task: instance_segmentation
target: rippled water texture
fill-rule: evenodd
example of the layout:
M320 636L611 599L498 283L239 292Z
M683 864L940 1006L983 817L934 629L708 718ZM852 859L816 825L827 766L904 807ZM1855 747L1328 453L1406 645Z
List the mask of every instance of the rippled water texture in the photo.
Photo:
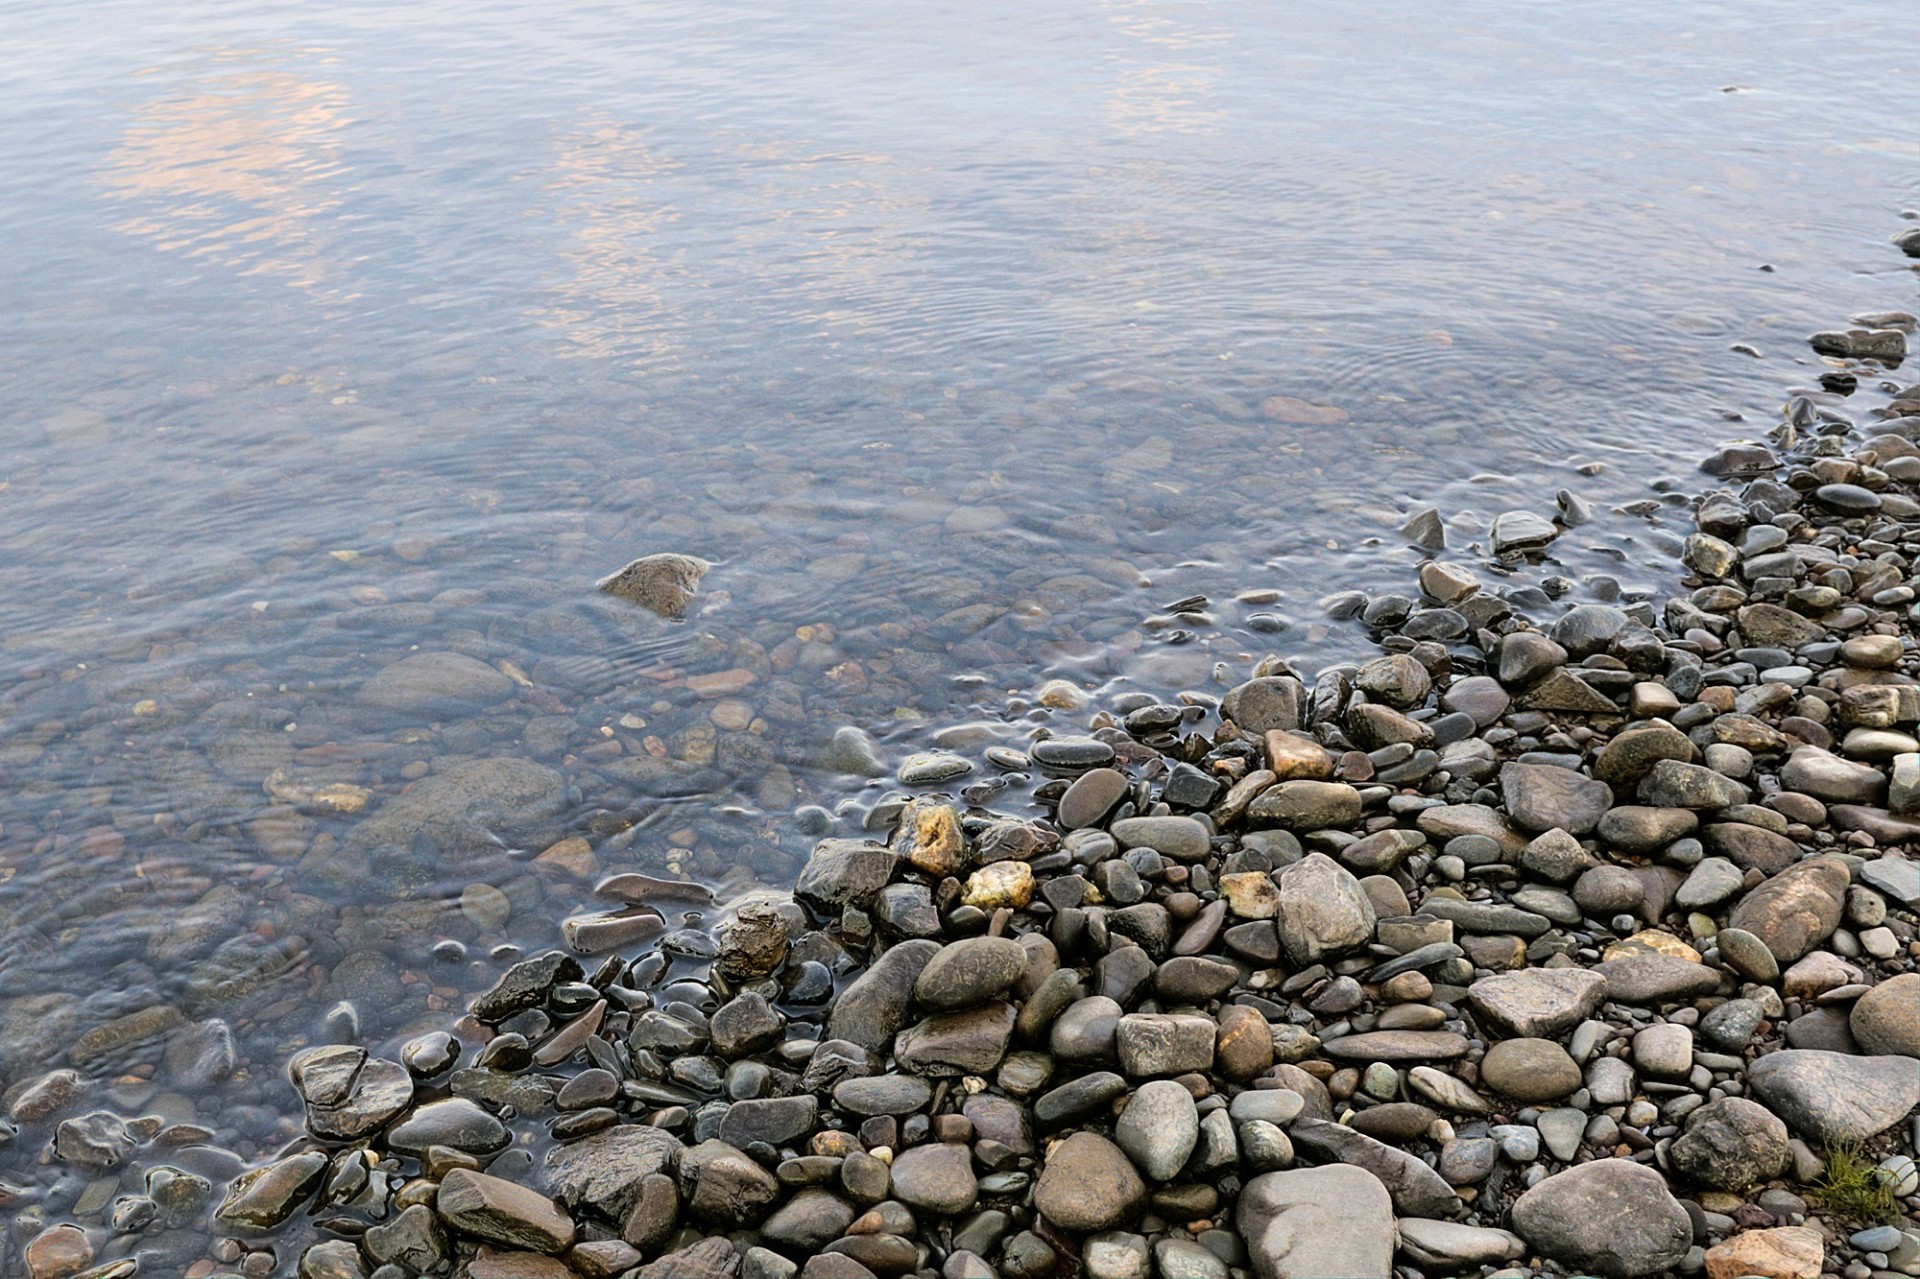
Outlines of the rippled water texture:
M1313 607L1333 587L1404 582L1413 557L1392 533L1409 509L1438 504L1465 556L1492 514L1573 488L1601 510L1547 565L1601 594L1659 584L1673 525L1650 490L1724 437L1755 432L1820 370L1803 339L1857 311L1913 307L1914 278L1885 241L1916 194L1920 89L1907 13L1891 3L1262 5L1121 0L1064 5L736 4L125 4L84 1L0 8L7 63L0 100L0 364L7 390L0 487L0 1085L67 1061L120 1081L124 1105L207 1123L245 1154L288 1132L277 1060L347 999L370 1042L456 1005L492 946L549 946L602 870L694 875L731 891L785 881L831 808L882 788L841 774L824 747L836 726L865 726L897 757L957 721L964 741L1021 734L1041 679L1175 692L1274 649L1315 664L1359 644ZM598 576L656 550L714 561L688 619L671 624L593 593ZM1174 625L1161 610L1198 593L1212 612ZM413 678L374 674L418 652Z

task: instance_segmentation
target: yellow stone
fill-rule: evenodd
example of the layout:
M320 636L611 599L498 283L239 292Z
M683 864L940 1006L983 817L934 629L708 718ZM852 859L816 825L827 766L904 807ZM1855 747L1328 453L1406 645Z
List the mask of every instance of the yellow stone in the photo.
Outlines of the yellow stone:
M344 782L315 785L297 780L283 769L276 769L264 780L263 788L268 795L305 812L318 812L349 815L361 812L370 800L372 792L367 788Z
M1267 873L1255 871L1224 874L1219 878L1219 888L1235 915L1250 919L1270 919L1277 915L1279 907L1279 890Z
M1055 709L1074 710L1083 707L1087 701L1081 690L1069 682L1061 679L1053 679L1045 682L1037 691L1037 700L1041 705Z
M1646 954L1659 954L1680 958L1692 963L1701 963L1701 956L1699 952L1671 934L1658 929L1647 929L1610 945L1602 956L1606 961Z
M955 874L964 865L965 843L957 812L952 805L932 799L915 799L904 812L893 843L894 851L917 868L931 875L942 877Z
M1818 1231L1804 1226L1788 1226L1744 1232L1706 1251L1707 1279L1742 1279L1747 1276L1757 1276L1761 1279L1816 1279L1822 1271L1824 1256L1823 1238Z
M1279 781L1298 780L1330 780L1334 774L1333 756L1313 738L1276 729L1266 733L1265 742L1269 768Z
M553 844L535 858L534 864L539 867L560 872L579 879L594 879L599 875L600 865L588 841L580 837L569 837Z
M1032 870L1024 861L1004 861L990 864L973 873L966 882L962 900L964 904L986 909L993 909L1003 906L1019 909L1029 904L1035 891L1035 882Z

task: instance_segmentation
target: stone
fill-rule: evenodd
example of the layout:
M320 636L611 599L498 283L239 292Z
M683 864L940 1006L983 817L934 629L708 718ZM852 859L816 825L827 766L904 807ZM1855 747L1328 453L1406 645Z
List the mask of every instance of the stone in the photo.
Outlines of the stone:
M1607 980L1609 998L1622 1003L1656 1005L1713 993L1719 986L1719 975L1715 970L1676 956L1651 953L1604 961L1593 970Z
M1599 839L1612 848L1629 853L1642 855L1652 853L1694 833L1699 825L1699 818L1690 810L1652 807L1641 805L1622 805L1609 810L1599 821L1595 832Z
M819 1103L817 1098L808 1093L794 1096L750 1099L735 1101L728 1105L716 1133L720 1140L734 1147L744 1149L758 1141L775 1146L787 1145L809 1134L817 1125Z
M1815 1049L1786 1049L1763 1055L1749 1064L1746 1081L1753 1096L1801 1135L1822 1143L1868 1139L1900 1122L1920 1101L1920 1064L1909 1058L1889 1056L1865 1057Z
M1887 978L1861 996L1854 1004L1849 1020L1852 1035L1862 1050L1870 1054L1920 1058L1920 974L1909 972Z
M454 1169L443 1178L434 1203L439 1214L455 1230L492 1243L548 1254L560 1253L573 1242L575 1230L572 1220L544 1195L504 1179L464 1169Z
M929 940L909 940L888 948L868 969L845 988L835 1000L827 1025L827 1038L849 1041L873 1053L887 1049L906 1023L910 1009L912 992L921 972L941 947Z
M1827 854L1793 865L1746 894L1730 913L1726 926L1746 931L1759 939L1782 966L1793 963L1834 932L1842 917L1846 890L1851 878L1846 862Z
M441 856L479 851L491 853L504 843L510 846L545 848L560 834L559 817L566 803L567 782L557 770L529 761L504 756L464 761L429 775L385 803L374 814L358 823L347 838L347 848L363 862L373 850L429 848Z
M1005 937L983 936L964 939L942 947L922 969L912 988L916 1003L931 1010L950 1010L968 1007L1002 995L1021 979L1026 969L1026 953L1017 941Z
M891 846L895 855L928 875L941 877L956 874L966 861L966 839L961 829L958 810L951 804L923 795L911 801L902 812Z
M1591 863L1587 852L1571 834L1556 827L1540 834L1530 842L1520 854L1520 866L1530 873L1554 883L1565 883L1574 878Z
M1209 1017L1183 1014L1136 1013L1123 1016L1117 1021L1115 1040L1122 1072L1131 1079L1206 1070L1211 1068L1217 1033L1216 1023Z
M1247 809L1248 823L1257 826L1271 825L1298 832L1347 827L1358 821L1363 810L1359 791L1347 783L1299 779L1280 782L1257 795Z
M463 1098L449 1098L420 1106L387 1132L388 1147L398 1153L421 1158L429 1146L442 1146L480 1156L492 1155L506 1148L511 1139L505 1126L494 1116L471 1101Z
M1056 810L1056 820L1063 830L1073 830L1097 825L1128 791L1129 783L1125 774L1114 768L1096 768L1083 773L1071 783L1061 798Z
M642 1197L644 1183L650 1176L676 1174L684 1148L682 1142L669 1131L646 1124L619 1124L548 1150L544 1160L545 1185L561 1203L575 1210L591 1207L604 1213L615 1223L624 1221Z
M672 553L658 553L636 559L614 573L596 582L596 589L646 608L664 618L675 619L682 618L696 596L699 585L712 566L706 561L694 556Z
M1172 1180L1191 1156L1199 1137L1199 1117L1192 1095L1185 1086L1167 1079L1145 1083L1131 1095L1114 1128L1114 1139L1149 1181L1163 1182Z
M1177 816L1126 817L1113 823L1108 830L1123 849L1152 848L1177 861L1195 861L1205 857L1209 848L1209 837L1206 827L1193 817Z
M856 1215L853 1207L837 1195L820 1187L808 1187L800 1190L761 1225L761 1235L769 1244L796 1252L809 1253L818 1251L845 1233ZM971 1179L970 1170L963 1169Z
M1024 861L996 861L972 873L965 882L962 897L963 904L989 910L1004 908L1023 909L1033 898L1036 888L1036 881L1031 867Z
M1520 1257L1526 1250L1526 1242L1511 1232L1494 1228L1420 1218L1402 1217L1398 1223L1402 1251L1418 1264L1450 1272L1477 1266L1494 1266Z
M254 1232L271 1230L283 1224L308 1201L319 1186L328 1166L328 1157L322 1152L306 1150L242 1174L234 1180L223 1201L214 1212L214 1220L225 1229Z
M825 839L816 844L793 886L793 897L824 917L836 917L847 907L864 909L871 904L876 893L891 880L899 861L892 851L879 844L849 839Z
M1485 1085L1515 1099L1531 1104L1555 1101L1570 1095L1582 1086L1582 1073L1564 1048L1550 1040L1535 1038L1514 1038L1491 1045L1481 1063L1481 1079Z
M1480 979L1468 987L1468 1000L1477 1012L1508 1033L1529 1038L1554 1038L1593 1015L1607 994L1607 981L1599 973L1575 968L1560 969L1528 968Z
M1296 1148L1317 1159L1355 1166L1373 1175L1387 1190L1395 1211L1403 1215L1449 1218L1459 1212L1459 1199L1450 1185L1431 1167L1408 1152L1386 1144L1346 1126L1325 1120L1303 1117L1294 1121L1289 1134Z
M1707 1103L1687 1117L1684 1132L1672 1142L1669 1153L1672 1169L1690 1181L1734 1193L1745 1193L1754 1186L1784 1174L1791 1164L1788 1127L1764 1107L1746 1098L1729 1097Z
M1263 1173L1246 1183L1237 1202L1235 1222L1248 1247L1257 1279L1389 1279L1393 1272L1395 1229L1393 1206L1385 1187L1363 1169L1336 1164L1330 1166Z
M1651 1168L1623 1159L1603 1159L1572 1167L1546 1178L1515 1200L1510 1216L1513 1230L1541 1253L1604 1279L1627 1279L1671 1269L1683 1259L1694 1238L1688 1211L1671 1195L1662 1176Z
M1490 533L1494 552L1497 556L1505 557L1540 551L1559 536L1560 529L1551 522L1530 511L1515 510L1502 513L1495 517Z
M1110 1230L1134 1218L1146 1203L1147 1189L1133 1163L1117 1145L1096 1133L1081 1131L1066 1138L1048 1151L1034 1190L1034 1208L1056 1228L1078 1232Z
M455 652L425 651L409 655L382 668L361 685L354 699L361 705L403 714L439 715L470 714L510 698L517 687L510 678L477 659Z
M1674 895L1674 904L1681 909L1691 911L1709 908L1734 897L1744 890L1744 874L1733 862L1721 857L1706 857L1695 865Z
M1298 966L1311 965L1324 957L1365 946L1372 940L1375 918L1372 903L1357 879L1338 863L1320 853L1311 853L1281 871L1278 881L1280 905L1279 926L1281 942L1289 958Z
M894 1053L902 1068L935 1076L981 1074L994 1070L1006 1056L1017 1014L1012 1004L1002 1001L994 1001L964 1010L933 1015L902 1032L895 1041Z
M726 1229L757 1223L779 1195L779 1184L772 1174L740 1150L720 1140L710 1139L688 1149L681 1158L680 1187L689 1212L697 1219Z
M1500 783L1510 817L1519 828L1537 833L1558 828L1576 836L1592 832L1613 801L1613 791L1605 782L1589 779L1572 770L1554 766L1510 763L1501 768Z
M911 1148L896 1155L892 1167L893 1195L910 1207L943 1216L954 1216L970 1210L976 1201L978 1189L968 1148L964 1144L930 1143Z
M1822 1273L1826 1244L1820 1231L1804 1226L1781 1226L1741 1233L1707 1250L1705 1256L1707 1279L1816 1279Z
M1641 803L1656 807L1701 810L1720 809L1747 802L1748 792L1740 783L1702 766L1663 758L1655 763L1640 781L1635 793Z
M833 1088L833 1099L836 1107L854 1114L864 1116L888 1115L901 1116L912 1114L926 1107L931 1099L932 1086L917 1076L889 1074L877 1076L845 1079Z
M1107 1231L1091 1235L1083 1242L1081 1258L1087 1279L1152 1279L1151 1253L1144 1236L1123 1231Z
M1221 717L1257 737L1271 730L1294 731L1300 728L1306 699L1305 689L1298 680L1288 676L1271 676L1252 679L1229 690L1221 701Z
M1844 759L1818 747L1805 745L1795 750L1780 770L1779 776L1782 787L1834 803L1874 804L1878 801L1885 791L1886 777L1877 767Z
M709 1027L713 1052L724 1059L731 1060L764 1051L781 1042L787 1025L784 1018L759 992L749 991L731 999L712 1014Z

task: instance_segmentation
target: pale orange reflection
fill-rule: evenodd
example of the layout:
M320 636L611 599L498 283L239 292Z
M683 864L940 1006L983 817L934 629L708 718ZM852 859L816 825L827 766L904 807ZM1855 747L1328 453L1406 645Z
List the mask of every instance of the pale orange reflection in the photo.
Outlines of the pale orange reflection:
M140 211L117 227L168 252L215 261L246 274L273 275L303 289L325 289L332 264L327 216L341 206L345 164L341 134L350 122L347 91L340 85L282 69L242 69L210 78L187 96L161 99L138 108L119 145L105 159L101 181L112 195L140 204ZM259 62L269 55L248 49L217 54L222 62Z

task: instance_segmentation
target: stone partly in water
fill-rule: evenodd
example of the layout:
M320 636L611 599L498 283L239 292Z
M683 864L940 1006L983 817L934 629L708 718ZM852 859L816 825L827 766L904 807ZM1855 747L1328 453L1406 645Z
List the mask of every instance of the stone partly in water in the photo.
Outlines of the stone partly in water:
M639 558L597 582L597 589L648 609L664 618L675 619L683 617L695 597L701 582L712 566L707 561L690 555L663 553Z

